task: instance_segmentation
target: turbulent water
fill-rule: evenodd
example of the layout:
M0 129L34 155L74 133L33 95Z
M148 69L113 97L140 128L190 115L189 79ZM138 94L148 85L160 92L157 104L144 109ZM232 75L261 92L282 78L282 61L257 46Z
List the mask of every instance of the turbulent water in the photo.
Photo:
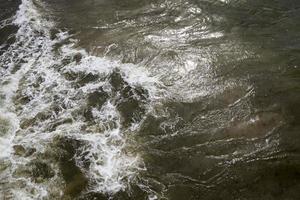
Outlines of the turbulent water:
M247 200L297 200L300 196L300 0L103 0L0 0L0 199L27 200L61 199L98 200L200 200L232 199Z

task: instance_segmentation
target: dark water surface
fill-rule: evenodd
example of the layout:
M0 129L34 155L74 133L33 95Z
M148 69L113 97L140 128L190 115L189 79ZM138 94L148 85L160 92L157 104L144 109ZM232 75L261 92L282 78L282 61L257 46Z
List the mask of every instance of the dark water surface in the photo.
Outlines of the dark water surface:
M300 0L131 0L0 0L0 195L0 199L88 199L139 200L147 199L194 200L236 199L243 200L297 200L300 196Z

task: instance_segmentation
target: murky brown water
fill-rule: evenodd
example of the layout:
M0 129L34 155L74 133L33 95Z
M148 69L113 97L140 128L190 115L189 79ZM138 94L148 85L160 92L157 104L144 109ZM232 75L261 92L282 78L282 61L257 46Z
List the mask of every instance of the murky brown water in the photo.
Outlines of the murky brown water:
M300 50L300 2L296 0L171 0L22 0L24 1L1 1L0 48L0 138L0 199L117 199L121 200L164 199L174 200L227 199L278 199L295 200L300 198Z

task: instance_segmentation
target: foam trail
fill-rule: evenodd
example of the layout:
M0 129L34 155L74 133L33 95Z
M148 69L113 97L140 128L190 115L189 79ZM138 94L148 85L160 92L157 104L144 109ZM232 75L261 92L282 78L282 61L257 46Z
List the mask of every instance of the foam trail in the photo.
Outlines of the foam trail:
M13 22L19 29L16 35L16 41L0 58L1 63L5 64L6 68L1 69L2 82L0 86L0 91L4 98L0 102L2 106L0 119L3 127L8 130L6 134L1 134L0 143L0 150L4 150L0 158L1 164L5 164L5 170L0 171L1 180L7 187L1 191L3 198L26 199L61 198L64 192L64 187L65 182L62 178L59 168L59 161L55 161L56 150L54 141L58 136L80 141L83 145L77 148L74 157L77 165L88 179L90 191L113 194L121 190L125 190L141 168L142 162L137 153L127 153L127 135L139 127L134 124L128 128L124 127L122 123L122 117L118 109L116 100L118 96L113 92L114 88L109 82L111 74L118 68L122 78L131 88L142 87L147 90L152 100L157 99L159 90L157 89L158 79L150 76L146 69L130 64L126 64L90 55L83 50L76 50L72 42L61 47L58 54L53 53L54 45L69 37L66 33L58 33L55 40L51 40L49 32L55 26L51 21L45 20L31 0L23 0ZM86 98L98 90L103 87L103 92L108 95L102 107L92 107L92 122L87 122L81 114L73 114L80 113L87 105ZM81 74L92 74L100 76L101 80L89 83L79 88L74 87L75 82L65 79L66 73ZM62 64L66 58L70 58L79 53L82 57L80 63L71 60L68 64ZM37 174L33 177L36 166L43 166L47 173ZM91 164L85 169L83 160L87 161ZM89 130L81 130L83 126L88 127ZM16 65L20 68L15 70ZM37 1L35 3L42 4Z

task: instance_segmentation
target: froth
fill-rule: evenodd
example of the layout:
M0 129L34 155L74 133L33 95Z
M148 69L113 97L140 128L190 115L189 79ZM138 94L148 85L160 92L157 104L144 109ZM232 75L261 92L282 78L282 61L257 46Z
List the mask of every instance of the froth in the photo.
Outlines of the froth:
M129 153L126 149L130 134L137 125L133 124L128 128L123 127L120 113L113 99L112 88L109 82L109 76L116 69L120 70L123 79L132 87L140 86L146 89L152 97L156 96L158 79L149 75L146 69L135 65L125 64L115 61L90 55L83 50L74 49L72 42L61 47L58 55L53 53L54 45L67 38L67 33L59 32L55 40L50 39L50 30L54 25L51 21L43 19L43 15L38 10L31 0L23 0L15 17L13 23L19 27L16 37L16 41L1 57L1 62L6 64L8 70L0 72L7 83L1 86L0 90L4 97L3 108L0 113L6 117L0 117L7 129L7 133L1 135L0 142L1 160L9 161L8 170L0 174L1 178L6 182L9 188L4 197L12 197L16 199L40 199L51 196L61 197L63 190L60 186L63 182L57 164L47 164L52 158L45 158L46 151L50 155L53 150L51 144L57 136L71 138L84 142L82 146L78 147L74 156L77 165L89 180L89 190L104 193L113 194L121 190L125 190L128 185L135 177L141 167L141 161L137 153ZM108 94L108 98L101 107L93 107L91 111L93 120L90 124L76 113L81 112L86 103L86 97L101 88ZM101 80L89 83L79 88L74 88L74 82L67 80L64 75L69 72L80 74L95 74L101 76ZM38 180L27 175L26 168L36 163L46 168L46 174L38 174ZM72 60L75 54L79 54L82 58L78 61ZM83 160L88 160L90 167L84 167ZM20 153L13 149L13 145L18 145ZM15 73L13 69L17 63L20 67ZM63 63L66 58L70 58L67 64ZM88 126L87 130L82 130L83 125ZM20 190L19 184L23 185ZM45 182L41 177L47 179Z

